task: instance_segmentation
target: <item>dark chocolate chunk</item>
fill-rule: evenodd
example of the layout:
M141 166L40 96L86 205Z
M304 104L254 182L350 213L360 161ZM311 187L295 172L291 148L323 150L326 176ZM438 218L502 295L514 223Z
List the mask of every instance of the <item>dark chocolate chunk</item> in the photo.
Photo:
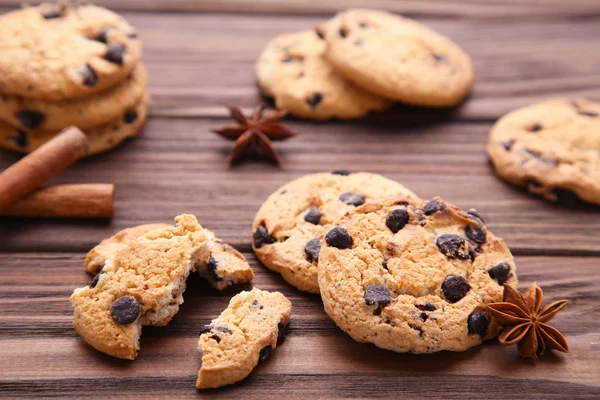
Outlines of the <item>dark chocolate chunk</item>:
M339 196L339 200L344 203L349 205L358 206L362 205L365 201L365 197L363 195L356 193L351 192L347 192Z
M342 38L346 38L348 34L349 33L347 28L345 26L341 26L338 32L339 34Z
M396 233L404 227L409 221L409 215L406 209L396 209L390 212L386 218L386 226L394 233Z
M387 262L383 261L385 262L382 262L382 265L385 270L388 270L388 266Z
M502 286L508 279L510 275L510 265L504 261L497 264L488 271L490 278L497 280L498 284Z
M96 287L103 272L102 271L95 276L94 277L91 284L90 283L90 288L94 288Z
M325 238L328 245L335 247L339 249L347 249L351 247L353 243L353 241L347 230L341 227L336 226L327 233Z
M485 221L476 209L470 208L467 213L470 219L474 220L477 222L481 223L482 225L485 224Z
M442 285L442 290L446 299L450 302L454 303L460 300L467 294L470 289L470 286L464 277L460 276L451 276L446 279Z
M469 239L478 244L482 244L485 243L486 239L486 232L482 229L468 225L465 229L465 233L468 239Z
M527 129L531 132L536 132L540 131L543 127L541 123L540 122L536 122L531 126Z
M269 234L265 226L262 225L257 228L253 235L253 239L255 248L260 248L264 244L270 244L275 243L276 239L269 235Z
M567 189L561 188L556 188L551 191L556 197L556 202L562 205L569 206L573 206L578 204L582 202L578 195L577 195L572 191Z
M506 151L510 151L513 146L515 142L515 140L513 139L510 139L502 141L500 143L504 148Z
M434 305L428 302L424 304L418 304L414 306L417 308L423 311L433 311L437 310L437 307Z
M130 124L134 122L135 122L138 116L137 112L134 110L129 110L124 114L123 119L123 120L126 124Z
M323 39L325 38L325 34L322 27L320 26L316 26L315 28L315 32L319 39Z
M218 343L220 343L221 339L217 334L214 334L210 336L210 339L212 339L216 341Z
M109 61L116 64L123 65L124 59L125 50L126 50L125 46L121 44L108 44L106 52L104 58Z
M436 245L443 254L450 258L469 259L471 256L470 251L470 247L466 239L458 235L452 234L445 234L438 237L436 241Z
M471 314L468 318L467 324L468 328L468 333L471 335L478 334L481 338L485 337L490 320L490 316L486 313L482 311L476 311Z
M271 345L268 345L266 346L260 350L259 357L259 361L262 362L266 361L269 357L271 353L272 347Z
M279 345L283 343L289 331L289 325L290 324L286 325L279 323L278 326L277 345Z
M232 334L232 331L226 327L222 326L217 326L216 329L217 331L229 334Z
M204 325L204 326L200 332L200 335L210 332L211 332L212 328L212 326L210 325Z
M140 314L141 308L139 302L132 296L122 296L113 302L110 311L111 316L118 324L122 325L126 325L136 321Z
M12 141L18 146L22 148L26 148L28 146L29 142L29 137L26 131L22 130L19 129L16 136L11 136L7 138Z
M207 266L209 272L211 276L214 281L221 281L222 277L217 273L218 263L216 259L211 256L209 259Z
M309 262L318 261L320 251L321 247L322 244L320 239L313 239L309 241L308 241L304 248L304 250L306 257Z
M437 199L433 199L426 204L423 209L425 215L430 215L435 213L439 211L443 211L446 207L446 205L442 202Z
M103 27L97 34L93 39L96 41L106 44L108 43L108 32L110 29L110 27Z
M306 213L304 217L305 221L315 225L318 225L320 221L321 215L319 210L318 207L311 207Z
M429 315L427 313L423 312L420 313L420 318L424 321L426 321L429 317Z
M20 121L23 126L30 130L34 129L44 122L45 118L44 114L38 111L30 110L20 110L15 113L15 117Z
M53 4L46 4L46 6L42 13L43 18L48 19L52 19L61 18L64 14L66 12L66 8L60 8Z
M79 74L82 78L83 80L82 81L85 86L92 87L96 86L98 79L97 75L95 71L91 66L86 64L80 71L79 69Z
M378 315L381 313L381 309L391 303L391 294L387 287L379 285L369 285L366 289L364 293L364 297L366 305L378 305L373 314Z
M306 101L310 106L314 108L315 107L323 100L323 96L321 93L317 92L314 92L310 97L306 99Z
M332 171L331 170L331 174L345 176L347 176L351 174L351 171L350 171L346 169L337 169Z

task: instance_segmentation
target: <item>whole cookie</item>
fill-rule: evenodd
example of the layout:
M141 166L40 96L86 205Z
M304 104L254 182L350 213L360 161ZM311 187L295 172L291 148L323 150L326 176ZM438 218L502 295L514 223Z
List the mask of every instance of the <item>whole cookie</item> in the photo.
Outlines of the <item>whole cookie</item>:
M70 125L74 125L81 129L88 129L104 124L121 117L126 110L134 108L146 90L147 84L147 72L145 66L140 63L124 81L116 86L85 98L52 102L8 95L0 96L0 120L20 129L27 130L58 131Z
M112 121L107 124L83 130L89 138L90 146L89 155L100 153L112 149L127 139L136 135L141 129L147 117L148 105L148 97L145 93L142 98L133 108L123 111L123 114L116 120ZM53 138L60 131L33 131L29 132L15 128L10 125L0 121L0 147L22 153L29 153Z
M279 273L290 284L301 290L319 294L319 287L317 279L317 263L323 237L331 227L336 225L345 214L370 199L386 195L400 194L417 197L412 192L400 184L377 174L365 173L351 173L342 170L329 173L318 173L305 176L288 183L272 194L260 208L253 222L253 248L258 258L266 267Z
M497 335L498 330L486 310L486 304L503 300L503 283L516 287L517 283L514 260L505 242L487 230L481 216L474 210L467 212L438 198L428 201L396 196L370 202L347 214L337 226L329 230L321 249L319 261L319 283L325 310L338 326L358 342L371 342L379 347L399 352L430 353L444 350L463 351Z
M340 13L333 19L319 28L327 43L326 58L341 75L365 89L390 99L421 106L444 107L456 105L469 93L473 85L474 75L471 60L465 52L450 40L419 23L399 16L380 11L355 9Z
M512 112L501 118L492 129L488 146L488 153L498 175L503 179L517 186L525 187L531 192L548 200L566 204L573 204L579 199L591 203L600 204L600 103L585 101L552 100L522 108Z
M277 37L268 44L256 63L256 71L260 87L267 96L274 97L277 108L282 108L299 117L313 119L324 119L337 118L348 119L361 117L371 111L378 111L387 108L391 103L379 96L361 89L339 75L323 57L327 43L313 31L284 34Z
M106 9L92 5L76 6L67 6L62 3L45 3L39 6L23 8L0 17L0 46L2 54L0 58L0 94L18 95L43 100L57 101L87 96L116 85L128 76L141 58L141 46L135 30L120 16Z

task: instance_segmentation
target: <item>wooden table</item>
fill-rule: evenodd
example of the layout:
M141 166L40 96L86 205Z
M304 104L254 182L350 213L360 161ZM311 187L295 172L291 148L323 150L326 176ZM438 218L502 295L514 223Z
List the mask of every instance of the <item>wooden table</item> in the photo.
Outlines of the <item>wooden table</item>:
M430 111L398 106L386 113L351 122L316 123L294 120L288 123L303 135L277 145L285 161L280 169L255 158L231 169L224 160L232 144L209 132L209 128L229 122L224 105L231 102L248 109L261 102L254 80L254 62L265 43L280 32L307 29L341 8L360 5L357 0L249 0L197 1L105 0L97 2L120 11L140 30L151 79L151 117L142 136L109 153L80 162L54 179L53 183L116 183L116 217L111 221L91 221L0 219L0 398L46 396L95 396L121 398L315 398L346 397L527 399L600 399L600 212L595 208L571 209L551 205L500 182L491 171L484 149L492 122L511 109L552 97L586 97L600 101L600 2L593 0L489 0L372 0L369 4L412 16L454 39L472 55L478 75L473 96L457 111ZM569 339L570 354L548 354L537 362L519 358L515 348L488 343L465 352L428 355L397 354L354 342L328 319L318 297L300 293L256 262L250 247L251 221L260 204L279 186L300 175L342 167L379 173L400 181L425 198L439 195L461 206L478 208L494 233L506 239L516 257L521 289L536 281L544 288L547 302L565 297L572 302L553 322ZM195 349L200 328L218 315L239 288L221 293L191 276L183 307L167 328L144 328L141 353L135 362L116 360L92 350L74 333L69 295L92 280L83 270L84 254L100 240L125 227L152 222L167 222L182 212L195 213L199 220L248 256L256 272L255 287L283 292L294 304L290 338L246 380L237 385L214 391L197 392L194 385L200 360ZM0 170L18 160L18 156L1 151ZM18 5L21 0L0 0L0 14Z

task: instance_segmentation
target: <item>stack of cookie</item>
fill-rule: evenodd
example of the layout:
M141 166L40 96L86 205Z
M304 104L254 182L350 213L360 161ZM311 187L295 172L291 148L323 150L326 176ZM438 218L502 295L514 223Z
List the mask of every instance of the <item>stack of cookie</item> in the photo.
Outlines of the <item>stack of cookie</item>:
M326 23L318 26L316 30L281 35L270 42L257 61L256 70L259 85L266 96L274 98L277 108L282 108L299 117L313 119L339 118L344 119L359 118L371 111L382 111L395 101L426 107L450 107L459 104L472 89L474 78L472 63L468 55L458 46L447 38L416 22L402 17L379 11L357 9L342 12Z
M89 136L91 155L113 148L126 139L137 134L146 119L148 102L146 69L140 61L142 47L135 30L120 16L108 10L90 5L77 6L66 3L46 3L36 7L27 7L0 17L0 45L2 49L0 66L0 146L18 152L30 152L49 140L67 126L76 125Z

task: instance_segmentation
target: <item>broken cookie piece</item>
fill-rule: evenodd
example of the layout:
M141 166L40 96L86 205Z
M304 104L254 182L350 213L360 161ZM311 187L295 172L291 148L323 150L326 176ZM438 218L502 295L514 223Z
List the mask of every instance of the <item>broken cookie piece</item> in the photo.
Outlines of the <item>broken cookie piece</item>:
M256 288L250 291L244 291L233 297L228 306L217 319L213 320L202 332L199 339L199 349L202 355L202 363L196 386L200 389L215 388L235 383L247 377L259 362L265 361L273 350L283 341L290 318L291 310L291 302L278 292L267 292Z
M193 215L181 215L175 218L175 225L151 230L136 238L112 254L90 286L76 289L71 297L71 302L74 308L74 327L78 334L90 345L100 351L115 357L134 360L140 350L139 341L143 325L165 326L179 310L179 305L183 303L182 295L185 290L187 277L198 261L206 258L209 250L209 237Z
M254 278L254 274L245 257L235 249L214 235L212 231L205 229L208 240L208 251L203 259L199 259L193 269L202 277L211 283L213 287L219 290L223 290L232 285L250 282ZM88 272L94 274L98 274L109 259L117 252L139 237L152 230L169 226L165 224L146 224L120 231L113 236L104 240L88 253L85 264Z

